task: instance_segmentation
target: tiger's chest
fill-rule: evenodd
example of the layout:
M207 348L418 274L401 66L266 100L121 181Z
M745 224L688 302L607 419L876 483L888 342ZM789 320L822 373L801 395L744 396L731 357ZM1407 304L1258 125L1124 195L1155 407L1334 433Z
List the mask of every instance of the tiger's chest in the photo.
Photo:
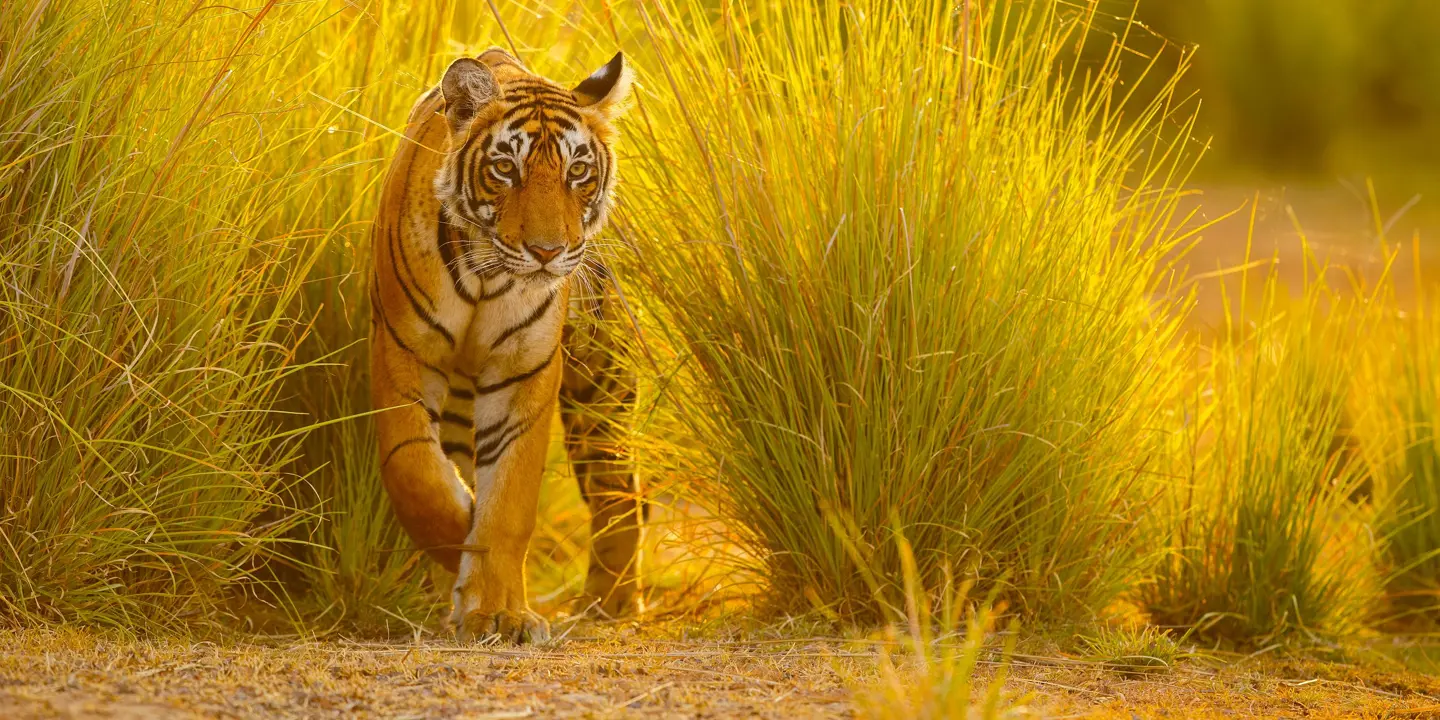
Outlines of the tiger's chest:
M454 364L460 372L475 379L478 385L491 384L531 372L553 357L562 335L569 295L568 282L555 283L503 274L484 280L484 294L490 297L476 305Z

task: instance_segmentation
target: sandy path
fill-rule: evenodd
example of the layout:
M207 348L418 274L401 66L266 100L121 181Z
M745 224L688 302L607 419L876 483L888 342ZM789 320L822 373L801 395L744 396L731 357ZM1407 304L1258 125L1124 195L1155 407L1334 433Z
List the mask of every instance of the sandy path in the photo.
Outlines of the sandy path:
M558 646L540 649L453 647L439 639L388 645L337 640L269 645L114 640L88 632L31 630L0 634L0 718L601 718L810 718L854 716L850 686L875 681L875 645L777 635L775 631L722 633L739 639L649 639L636 626L581 626ZM1029 694L1027 717L1174 718L1296 717L1317 718L1440 717L1440 680L1389 665L1384 669L1273 657L1230 664L1191 661L1159 673L1131 675L1057 656L1017 658L1008 687L1017 695Z

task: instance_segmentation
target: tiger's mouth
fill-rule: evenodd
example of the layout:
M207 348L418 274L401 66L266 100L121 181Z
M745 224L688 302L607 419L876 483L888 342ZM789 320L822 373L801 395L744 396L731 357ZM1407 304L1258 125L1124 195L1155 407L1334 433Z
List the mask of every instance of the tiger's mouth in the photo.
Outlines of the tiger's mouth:
M575 245L566 245L564 249L550 258L538 258L529 251L519 249L504 242L497 237L491 237L491 244L498 256L500 267L509 274L539 281L564 279L570 275L584 263L587 242L583 241Z

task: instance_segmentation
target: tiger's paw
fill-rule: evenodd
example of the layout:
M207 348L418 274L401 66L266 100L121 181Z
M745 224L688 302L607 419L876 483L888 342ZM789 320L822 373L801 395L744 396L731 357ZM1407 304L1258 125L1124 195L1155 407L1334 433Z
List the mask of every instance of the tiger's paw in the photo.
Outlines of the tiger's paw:
M549 622L537 614L527 609L516 611L504 609L491 613L476 610L467 612L455 626L456 641L460 644L469 644L494 640L499 642L515 644L543 644L550 640Z

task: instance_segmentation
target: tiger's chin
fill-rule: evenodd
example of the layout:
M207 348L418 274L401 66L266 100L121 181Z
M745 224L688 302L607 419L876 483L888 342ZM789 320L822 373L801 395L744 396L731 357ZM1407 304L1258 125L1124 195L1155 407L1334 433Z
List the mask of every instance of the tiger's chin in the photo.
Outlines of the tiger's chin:
M569 279L578 265L578 264L564 268L552 268L547 266L515 268L506 266L506 272L521 281L541 285L559 286Z

